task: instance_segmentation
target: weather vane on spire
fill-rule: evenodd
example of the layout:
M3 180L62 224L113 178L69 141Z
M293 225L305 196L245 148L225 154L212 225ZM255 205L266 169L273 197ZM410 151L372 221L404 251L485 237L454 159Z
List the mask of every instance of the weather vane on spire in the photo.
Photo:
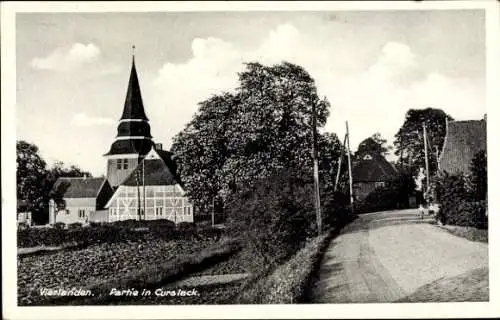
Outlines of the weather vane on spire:
M132 45L132 55L135 56L135 45Z

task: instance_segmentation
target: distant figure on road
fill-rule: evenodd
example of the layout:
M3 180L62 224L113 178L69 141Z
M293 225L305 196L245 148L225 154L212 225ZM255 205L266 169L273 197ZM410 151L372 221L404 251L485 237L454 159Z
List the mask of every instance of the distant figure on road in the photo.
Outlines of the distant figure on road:
M414 179L415 182L416 200L418 207L418 214L421 219L423 219L425 209L424 208L425 205L423 181L425 178L424 168L420 168L418 174Z

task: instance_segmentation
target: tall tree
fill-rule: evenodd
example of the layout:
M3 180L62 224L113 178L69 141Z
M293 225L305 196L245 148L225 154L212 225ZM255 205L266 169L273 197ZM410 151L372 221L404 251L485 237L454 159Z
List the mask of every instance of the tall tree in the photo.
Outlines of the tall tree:
M33 205L42 198L42 193L41 186L45 177L47 172L46 167L46 163L39 153L39 148L35 145L22 140L16 142L16 167L17 189L17 198L20 200L24 200Z
M425 168L424 142L423 135L423 124L425 124L427 130L429 168L430 175L434 174L437 170L437 160L436 153L441 152L446 134L446 119L453 120L453 118L440 109L427 108L425 109L411 109L407 112L404 123L395 136L395 145L396 153L402 163L413 168L413 172L419 168Z
M392 146L387 146L387 140L382 137L380 133L376 133L367 138L360 143L356 152L355 157L364 152L371 152L385 156L389 154L389 152L392 148Z
M311 155L312 133L311 121L312 105L316 104L318 128L324 126L328 115L329 102L324 99L319 98L314 81L302 67L285 62L278 65L266 66L256 63L248 63L245 70L239 74L239 86L234 93L225 93L214 96L200 103L200 109L183 131L176 136L171 150L176 156L188 196L201 208L210 208L214 195L225 199L243 186L260 181L284 168L294 168L292 174L304 174L312 179L312 159ZM336 136L322 135L319 140L319 153L330 161L336 158L340 144ZM336 160L328 164L335 167Z

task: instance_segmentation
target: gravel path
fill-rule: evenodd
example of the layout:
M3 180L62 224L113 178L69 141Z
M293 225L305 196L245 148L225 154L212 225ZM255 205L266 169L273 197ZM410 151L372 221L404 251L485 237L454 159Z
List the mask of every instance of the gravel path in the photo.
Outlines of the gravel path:
M317 303L350 303L395 302L418 292L418 295L413 295L411 301L428 301L430 295L433 302L444 301L454 301L450 292L459 288L462 293L456 300L463 301L464 297L469 297L469 301L488 300L488 290L484 288L488 283L487 277L488 257L488 244L470 241L455 236L431 224L433 219L427 217L423 220L417 219L416 210L397 211L363 214L330 243L320 267L317 280L311 289L310 300ZM465 285L470 277L482 278L474 281L475 287ZM474 273L475 269L481 269L480 275L486 274L486 280ZM427 288L433 291L432 295L426 294ZM464 282L463 289L459 284Z

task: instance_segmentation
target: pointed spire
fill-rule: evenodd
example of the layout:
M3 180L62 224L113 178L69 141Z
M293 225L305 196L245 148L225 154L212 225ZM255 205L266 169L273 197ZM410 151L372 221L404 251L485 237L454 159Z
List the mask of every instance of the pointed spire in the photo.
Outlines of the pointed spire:
M125 103L122 115L121 120L126 119L148 120L144 110L141 92L138 78L135 63L135 46L133 46L132 59L132 64L128 87Z
M117 128L117 135L109 151L104 156L120 154L137 154L144 155L152 148L153 144L150 128L149 121L145 113L141 93L138 77L135 65L135 46L132 46L132 63L131 70L126 97L122 115Z

